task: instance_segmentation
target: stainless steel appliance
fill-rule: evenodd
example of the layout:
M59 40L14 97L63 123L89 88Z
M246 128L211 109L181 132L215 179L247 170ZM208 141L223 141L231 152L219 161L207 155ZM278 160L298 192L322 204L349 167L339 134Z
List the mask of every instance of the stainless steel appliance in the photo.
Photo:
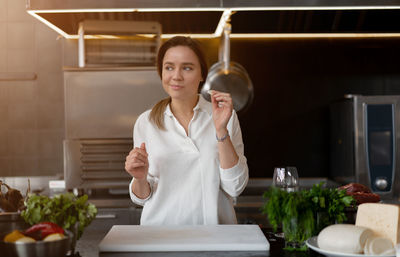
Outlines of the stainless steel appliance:
M125 158L132 148L132 130L136 119L141 113L150 108L158 101L166 96L155 68L155 57L160 44L161 25L157 22L121 21L114 20L110 21L85 19L79 23L79 35L78 46L79 68L64 67L65 128L64 155L64 177L67 189L77 189L112 188L115 193L116 188L127 188L130 178L124 169Z
M383 199L394 199L400 196L400 159L400 95L379 95L373 96L349 95L342 101L331 104L331 118L330 122L331 126L330 161L330 176L335 180L343 183L358 182L369 186L373 192L380 194Z
M124 68L105 68L101 69L95 68L75 68L65 69L64 74L65 100L65 133L66 137L64 143L64 177L67 189L87 189L100 188L111 189L126 188L131 178L124 170L125 157L132 148L132 132L133 126L138 116L147 109L151 108L156 102L166 96L155 68L151 67L131 68Z
M86 20L79 22L79 37L78 41L79 59L79 67L92 66L115 66L119 67L124 66L154 66L156 59L157 52L161 42L161 26L158 22L101 20Z

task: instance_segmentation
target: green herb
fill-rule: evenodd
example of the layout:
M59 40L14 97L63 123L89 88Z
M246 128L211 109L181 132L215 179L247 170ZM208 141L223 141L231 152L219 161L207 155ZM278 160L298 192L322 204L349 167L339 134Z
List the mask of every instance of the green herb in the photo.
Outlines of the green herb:
M288 192L275 187L272 187L262 195L267 200L262 208L262 213L266 215L275 233L280 225L285 235L285 240L292 242L303 242L308 238L319 233L322 228L328 225L336 222L341 223L346 220L345 211L345 207L349 206L355 202L353 196L347 196L345 190L323 188L324 181L315 185L309 190L304 190L296 192ZM306 250L305 246L299 250Z
M97 209L94 205L87 202L88 196L85 195L78 197L71 193L66 193L57 195L52 198L46 196L33 194L29 196L25 203L26 209L20 213L21 215L28 224L33 225L45 221L49 221L57 224L67 230L73 230L76 223L78 222L77 240L81 237L81 236L85 227L89 225L94 219L97 213Z
M314 234L319 233L319 231L328 225L335 223L342 223L346 221L345 210L344 208L356 203L353 197L347 195L345 190L339 190L335 188L323 188L323 182L315 185L309 190L303 190L302 192L305 198L312 202L312 209L316 216L318 225Z

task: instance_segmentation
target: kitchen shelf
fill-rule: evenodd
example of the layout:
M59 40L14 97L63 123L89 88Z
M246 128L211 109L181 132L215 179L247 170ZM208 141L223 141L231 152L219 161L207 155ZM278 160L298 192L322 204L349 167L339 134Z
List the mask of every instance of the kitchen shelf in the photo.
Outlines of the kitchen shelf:
M0 81L29 81L36 80L37 78L37 74L32 72L0 72Z

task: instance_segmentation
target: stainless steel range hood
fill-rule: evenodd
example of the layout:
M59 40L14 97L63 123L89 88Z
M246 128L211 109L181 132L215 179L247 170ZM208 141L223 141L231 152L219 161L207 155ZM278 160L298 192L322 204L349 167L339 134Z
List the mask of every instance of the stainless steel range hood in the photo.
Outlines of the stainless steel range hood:
M27 0L27 11L34 16L54 29L67 38L77 37L80 22L87 19L102 20L154 21L161 23L163 35L189 34L206 37L219 37L224 15L235 13L231 18L232 29L232 37L238 34L287 33L398 33L400 29L398 18L400 14L400 0L250 0L244 1L234 0L100 0Z

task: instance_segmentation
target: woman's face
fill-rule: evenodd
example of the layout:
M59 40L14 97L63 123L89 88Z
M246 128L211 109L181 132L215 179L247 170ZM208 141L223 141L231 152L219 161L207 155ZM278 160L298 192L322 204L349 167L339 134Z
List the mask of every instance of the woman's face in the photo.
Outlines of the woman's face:
M170 95L172 99L188 99L192 97L197 97L199 84L202 80L200 63L196 54L187 46L178 46L168 49L166 52L163 59L162 74L162 84L165 91Z

